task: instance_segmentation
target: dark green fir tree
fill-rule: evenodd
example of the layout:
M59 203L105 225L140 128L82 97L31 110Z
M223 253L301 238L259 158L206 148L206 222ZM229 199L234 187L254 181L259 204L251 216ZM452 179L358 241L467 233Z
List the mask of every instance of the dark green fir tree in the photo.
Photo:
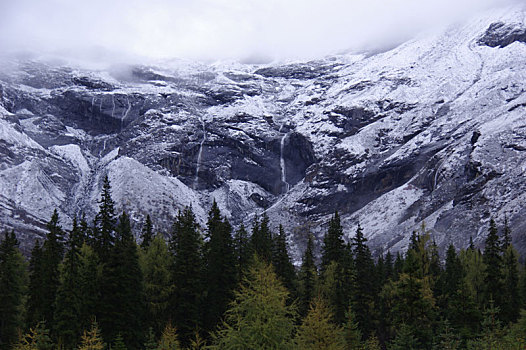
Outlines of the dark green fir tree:
M142 287L142 274L139 264L138 248L131 231L129 216L124 211L119 218L115 245L110 250L107 262L103 266L101 282L101 303L99 309L99 319L104 338L108 341L113 341L120 333L128 349L139 349L143 343L143 332L142 321L144 309Z
M278 277L289 291L292 296L296 295L296 275L295 270L290 258L287 247L286 236L285 232L281 224L279 227L279 233L276 237L273 245L274 249L273 248L272 264Z
M73 220L73 227L68 237L67 246L68 249L65 255L63 263L60 266L60 284L57 291L55 302L55 312L54 317L55 321L54 328L54 332L59 343L66 348L74 348L81 334L82 326L79 316L81 309L79 271L80 261L79 257L82 240L81 232L76 219Z
M244 224L241 224L239 228L236 232L234 238L234 246L236 261L236 270L237 280L241 281L244 271L248 268L250 261L251 256L250 247L250 241Z
M483 260L486 266L484 278L485 290L485 295L486 305L491 300L493 300L496 306L500 308L502 306L503 286L502 263L501 248L499 240L498 233L495 221L491 218L489 231L485 243L485 247L483 255Z
M237 281L236 274L234 246L232 236L232 228L226 218L222 218L221 214L216 202L214 201L208 217L207 228L207 241L204 248L205 272L205 282L206 296L204 302L204 329L210 331L214 329L227 308L228 304L233 299L233 292Z
M27 263L18 248L18 241L15 235L14 231L9 232L5 231L3 240L0 244L0 349L9 349L12 344L17 340L18 332L22 330L24 322L23 317L25 295L27 291L28 280L27 269Z
M251 244L252 252L258 255L259 257L267 262L271 262L272 252L272 234L270 230L269 223L269 219L266 213L264 212L260 222L256 217L254 224L251 239Z
M150 215L148 214L142 229L141 238L142 242L141 243L141 248L145 249L148 248L154 236L153 229L153 224L151 220Z
M302 258L302 262L299 274L299 279L298 292L299 296L298 305L299 311L301 316L306 316L310 308L310 304L315 296L315 287L317 283L317 270L314 258L314 238L312 234L308 234L307 246Z
M201 308L203 299L203 277L204 273L203 252L202 246L203 242L194 214L191 208L187 206L178 216L173 226L173 230L170 242L170 249L174 257L174 262L172 272L172 277L175 284L170 304L170 311L178 331L183 344L187 344L192 336L196 328L202 328Z
M106 176L103 181L103 186L101 196L99 203L99 211L95 219L95 224L93 229L94 241L94 247L102 262L105 263L115 242L115 227L116 223L115 204L111 195L111 187L108 176Z

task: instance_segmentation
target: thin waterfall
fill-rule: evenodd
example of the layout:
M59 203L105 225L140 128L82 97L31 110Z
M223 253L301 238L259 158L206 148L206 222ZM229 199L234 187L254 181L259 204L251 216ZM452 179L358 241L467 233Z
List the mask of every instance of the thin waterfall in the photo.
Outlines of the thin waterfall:
M115 101L113 93L112 96L112 106L113 104L112 113L112 118L114 118L115 106Z
M288 134L286 133L282 136L280 144L280 160L281 176L281 180L282 182L285 186L285 192L286 194L289 190L290 186L288 182L286 180L286 166L285 162L284 155L285 140Z
M127 117L127 116L131 109L131 104L128 98L127 97L127 102L128 106L124 113L123 114L123 115L121 119L121 130L123 129L123 125L124 121Z
M200 144L197 161L196 166L196 171L193 189L197 189L198 182L198 178L200 169L202 155L204 142L206 141L206 134L205 123L204 121L200 116L199 119L202 125L203 137L200 143Z

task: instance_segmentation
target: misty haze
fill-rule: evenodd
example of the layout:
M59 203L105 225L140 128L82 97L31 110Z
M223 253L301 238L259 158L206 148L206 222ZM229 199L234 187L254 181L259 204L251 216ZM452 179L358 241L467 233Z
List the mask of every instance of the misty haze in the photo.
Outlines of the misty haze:
M355 350L526 349L526 3L516 0L351 0L301 1L253 0L138 1L0 0L0 350L219 349Z

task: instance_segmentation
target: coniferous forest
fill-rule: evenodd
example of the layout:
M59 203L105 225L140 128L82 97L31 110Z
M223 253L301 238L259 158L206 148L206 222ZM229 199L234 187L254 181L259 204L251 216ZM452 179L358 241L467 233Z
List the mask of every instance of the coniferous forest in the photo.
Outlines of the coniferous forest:
M5 232L0 245L0 349L80 349L84 350L121 349L456 349L526 349L526 273L511 242L511 232L506 222L499 228L492 219L483 252L470 244L469 248L458 251L451 244L443 257L424 225L412 235L408 249L404 254L387 252L374 259L360 226L350 241L346 242L338 214L332 216L321 247L321 259L316 259L313 237L309 235L300 266L295 269L287 250L286 233L280 225L279 232L273 232L266 214L254 220L250 229L242 226L235 230L221 214L216 203L212 204L206 227L200 228L190 207L183 209L174 220L172 231L164 235L155 231L154 220L146 216L138 245L132 232L129 216L125 212L116 214L109 181L105 178L98 214L91 224L81 217L68 229L62 227L56 211L47 224L47 234L43 242L36 242L28 260L22 255L14 232Z

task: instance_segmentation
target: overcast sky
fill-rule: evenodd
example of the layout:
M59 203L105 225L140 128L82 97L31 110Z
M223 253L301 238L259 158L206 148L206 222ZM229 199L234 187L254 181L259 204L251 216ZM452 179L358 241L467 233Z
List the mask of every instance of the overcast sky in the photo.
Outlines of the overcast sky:
M356 50L389 46L414 35L429 26L440 25L450 21L461 20L474 12L521 0L0 0L0 50L27 49L78 55L92 55L113 52L124 58L124 54L154 58L181 58L211 60L232 58L241 60L257 57L266 57L276 59L296 59L317 57L349 49Z

